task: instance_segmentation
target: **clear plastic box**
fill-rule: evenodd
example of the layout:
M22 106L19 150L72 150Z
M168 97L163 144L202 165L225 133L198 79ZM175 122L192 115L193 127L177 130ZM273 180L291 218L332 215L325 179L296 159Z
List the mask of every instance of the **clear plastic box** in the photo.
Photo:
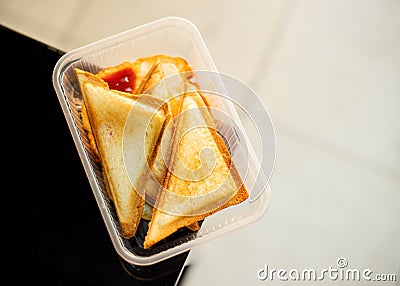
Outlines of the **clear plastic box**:
M169 241L148 250L141 248L132 241L122 237L112 202L109 200L102 176L101 167L94 159L85 130L82 125L80 114L82 98L73 68L77 67L95 73L104 67L115 66L124 61L132 61L138 58L158 54L163 54L182 57L187 60L194 70L218 72L216 67L197 28L189 21L183 18L173 17L166 17L90 44L69 52L60 58L54 69L53 76L53 83L67 122L99 208L115 249L119 256L129 263L142 266L151 265L186 251L198 244L203 243L232 231L255 221L263 215L269 206L270 198L270 189L268 185L269 174L264 174L251 146L249 146L250 153L248 157L250 161L248 171L249 177L257 177L258 181L245 182L246 188L254 195L238 205L227 208L208 217L202 222L200 230L196 232L182 232L172 237ZM223 108L240 121L233 105L225 105ZM221 108L221 102L210 102ZM236 148L234 152L240 153L240 148ZM232 154L234 162L236 155ZM242 140L239 144L244 144Z

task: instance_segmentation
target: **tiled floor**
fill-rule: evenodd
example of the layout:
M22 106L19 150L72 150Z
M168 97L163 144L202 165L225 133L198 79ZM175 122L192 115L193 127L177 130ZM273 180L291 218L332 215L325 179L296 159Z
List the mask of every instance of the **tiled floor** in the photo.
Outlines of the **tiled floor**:
M277 149L276 167L270 183L272 194L271 206L265 216L255 223L226 236L193 249L188 261L189 267L182 279L183 285L291 285L290 281L271 280L259 281L256 271L266 264L271 268L286 270L312 268L318 270L336 266L337 258L347 258L349 268L370 269L375 273L394 273L400 281L400 22L400 2L396 0L314 0L184 1L99 1L87 0L55 1L1 0L0 5L0 18L2 23L66 51L164 16L183 16L197 25L219 69L245 82L260 96L270 113L276 129ZM316 285L348 285L352 282L326 279ZM399 282L377 282L377 285L400 285ZM313 284L305 281L296 281L296 285Z

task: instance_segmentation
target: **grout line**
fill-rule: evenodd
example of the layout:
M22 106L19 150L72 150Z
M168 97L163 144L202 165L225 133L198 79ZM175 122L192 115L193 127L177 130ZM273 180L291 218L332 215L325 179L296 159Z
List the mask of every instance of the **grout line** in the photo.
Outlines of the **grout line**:
M319 136L299 129L291 125L275 119L275 128L280 130L285 135L308 145L323 152L336 155L339 158L343 159L360 168L379 176L397 183L400 183L400 172L392 167L389 167L376 160L354 152L345 147L338 145Z
M283 36L291 21L296 9L298 0L286 0L284 4L274 25L271 35L264 48L263 55L257 65L254 72L249 81L249 85L252 89L256 91L259 89L262 79L268 73L274 58L275 58L281 44ZM260 75L264 75L261 78Z

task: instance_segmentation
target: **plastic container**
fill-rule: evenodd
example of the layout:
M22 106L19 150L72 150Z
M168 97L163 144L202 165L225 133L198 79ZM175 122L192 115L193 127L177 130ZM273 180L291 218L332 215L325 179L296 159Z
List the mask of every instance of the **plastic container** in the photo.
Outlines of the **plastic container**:
M208 217L202 222L200 230L196 232L180 231L173 235L164 243L148 250L144 249L137 243L137 239L126 239L122 237L112 202L108 198L99 164L95 162L90 148L88 139L82 125L80 114L82 99L73 68L77 67L95 73L104 67L115 66L124 61L133 61L138 58L158 54L183 57L196 70L218 72L197 28L188 20L175 17L167 17L129 30L90 44L69 52L60 58L54 69L53 76L53 83L67 122L101 213L115 249L119 256L129 263L142 266L151 265L184 252L197 245L223 235L257 220L264 214L268 207L270 198L270 190L267 183L270 174L264 174L260 170L260 165L250 144L248 177L258 178L257 182L251 180L245 183L248 190L258 194L235 206L227 208ZM233 105L228 105L222 107L240 121ZM229 137L232 130L225 125L220 131ZM232 154L233 159L240 156L241 148L235 148L235 152L240 155ZM248 138L239 142L239 146L249 142ZM146 231L145 227L139 227L138 232ZM216 106L222 104L215 101Z

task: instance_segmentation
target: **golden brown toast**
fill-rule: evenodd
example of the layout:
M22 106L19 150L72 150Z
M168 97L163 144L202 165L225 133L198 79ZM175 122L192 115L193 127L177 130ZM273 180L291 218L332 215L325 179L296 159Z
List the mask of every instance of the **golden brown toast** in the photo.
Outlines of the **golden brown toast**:
M153 149L164 127L165 117L164 111L159 108L159 100L153 104L149 101L127 96L125 93L109 89L107 83L97 76L79 69L75 69L83 97L86 115L96 146L105 177L108 191L115 206L123 237L129 238L135 235L144 208L144 197L143 190L139 189L141 181L146 174L146 167L153 159ZM129 113L134 111L134 124L125 127ZM126 158L134 158L135 168L126 168ZM123 143L128 145L127 151L123 152Z
M140 94L148 88L160 80L162 78L157 78L158 73L153 73L152 69L156 68L157 64L162 62L166 67L170 66L174 66L180 73L186 73L189 78L191 73L192 69L189 65L186 60L180 57L174 57L162 54L158 54L156 55L139 58L132 62L124 62L115 66L109 67L104 68L97 73L98 76L106 81L106 78L125 69L131 69L134 75L135 80L132 81L132 94ZM152 78L149 77L151 74Z
M134 236L141 218L149 220L149 227L143 247L148 248L167 237L182 227L186 227L194 231L199 229L199 221L225 208L242 202L248 198L248 193L233 163L228 150L221 136L217 133L214 120L208 108L207 98L198 90L199 86L191 81L192 69L183 58L161 55L155 55L103 69L95 75L76 69L84 99L82 107L82 123L87 132L90 144L103 167L104 180L107 192L115 205L123 236L127 238ZM111 88L107 81L115 74L126 69L131 70L133 75L129 92L122 92ZM124 124L132 107L137 111L137 122L125 137L122 133L126 128ZM126 156L137 161L126 164L122 150L123 138L129 138ZM111 142L108 133L111 125L115 141ZM150 121L152 121L146 135L143 126ZM109 123L107 133L102 128L105 122ZM166 101L167 103L162 110L157 109ZM153 106L150 101L160 99ZM150 96L150 100L138 100ZM157 115L151 119L150 113ZM207 149L212 152L201 152Z
M185 94L182 99L179 116L177 120L172 142L172 147L169 169L163 185L158 194L147 234L144 243L144 248L148 248L167 237L182 227L187 227L222 209L239 203L248 198L248 194L238 173L232 161L224 141L216 131L215 123L200 93L195 91ZM191 87L187 90L197 90ZM208 148L208 152L202 152Z
M172 125L172 120L179 112L180 102L186 86L185 79L190 78L191 74L187 72L192 70L183 59L177 58L173 58L162 56L158 56L154 62L148 73L143 79L137 91L140 93L145 92L163 100L167 102L168 110L168 115L166 118L166 126ZM169 150L171 145L173 128L165 128L159 143L156 147L155 153L155 159L153 163L150 167L150 173L144 186L146 201L143 218L150 220L152 213L152 209L160 187L164 182L167 172L167 168L165 160L169 160L170 154ZM195 222L187 227L193 231L199 230L199 224ZM163 146L168 149L162 155L161 142L164 142Z

